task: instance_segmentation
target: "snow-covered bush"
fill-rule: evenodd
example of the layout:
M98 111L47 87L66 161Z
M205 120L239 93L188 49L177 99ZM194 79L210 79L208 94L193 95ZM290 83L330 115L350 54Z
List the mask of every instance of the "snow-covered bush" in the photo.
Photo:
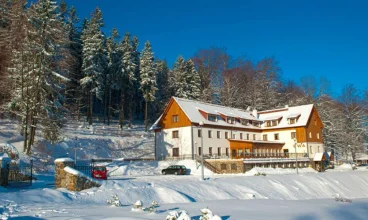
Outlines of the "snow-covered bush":
M108 199L107 202L108 204L118 207L122 206L121 205L121 203L117 195L115 194L116 195L112 195L112 199Z
M143 206L143 202L140 200L136 201L133 205L134 207L130 210L135 211L144 211Z
M186 210L181 210L180 212L174 211L169 212L169 215L167 215L166 220L191 220L191 218Z
M221 217L217 215L213 215L213 213L210 209L206 208L205 209L201 209L202 216L201 214L200 220L222 220L222 218Z
M258 172L259 173L254 174L254 176L262 176L260 175L265 176L266 176L266 173L262 173Z
M156 201L152 201L151 206L147 208L147 211L151 212L155 212L156 211L156 207L158 207L158 202Z

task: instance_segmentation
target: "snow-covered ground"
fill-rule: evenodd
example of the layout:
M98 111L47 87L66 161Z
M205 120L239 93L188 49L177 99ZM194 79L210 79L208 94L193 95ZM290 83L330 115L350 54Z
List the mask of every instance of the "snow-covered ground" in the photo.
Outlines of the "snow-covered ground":
M208 207L225 219L271 219L305 219L344 219L351 217L351 219L364 219L368 214L368 171L351 171L350 172L310 173L299 174L258 176L226 175L207 175L205 181L200 180L200 176L195 175L183 176L120 176L111 180L103 181L102 187L90 189L80 192L71 192L64 189L54 190L52 186L53 180L52 176L38 176L39 180L35 183L31 189L13 190L1 189L0 209L3 214L7 213L17 216L28 216L48 219L52 218L63 219L164 219L169 210L176 210L185 209L194 217L200 215L199 208ZM155 214L130 212L132 205L136 200L142 200L146 207L154 200L160 204ZM122 207L112 207L105 202L115 194L119 197ZM337 202L333 199L337 196L350 199L352 203Z
M200 209L207 207L224 219L366 219L368 215L368 169L361 167L353 171L351 165L344 165L320 174L309 168L299 169L299 175L292 169L255 168L244 174L226 175L214 174L205 168L205 181L201 180L201 165L192 160L176 161L144 161L128 162L120 159L106 164L109 171L109 180L102 182L102 186L78 192L71 192L65 189L54 189L53 162L55 158L68 156L73 158L75 147L78 159L101 158L111 157L116 158L153 158L153 136L145 133L141 124L122 131L113 126L107 128L98 123L94 128L87 129L82 123L68 123L60 143L52 146L38 136L33 152L32 157L38 165L36 180L31 188L17 189L0 188L0 219L165 219L169 212L185 209L194 220L198 220L200 216ZM0 143L9 143L22 150L22 138L19 134L19 125L10 120L0 120ZM180 176L160 175L161 169L174 164L186 165L191 175ZM160 204L155 213L131 211L132 205L136 200L142 200L145 208L155 200ZM122 206L113 207L105 202L117 194ZM335 197L351 199L352 203L335 201ZM22 160L30 160L29 156L21 155ZM267 175L254 176L259 173Z

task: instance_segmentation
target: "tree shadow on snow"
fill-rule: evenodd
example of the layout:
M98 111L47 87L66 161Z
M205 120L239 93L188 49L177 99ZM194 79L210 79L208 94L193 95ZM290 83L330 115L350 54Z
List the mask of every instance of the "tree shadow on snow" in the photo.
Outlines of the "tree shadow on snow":
M40 220L45 218L41 218L30 216L26 216L18 217L20 216L16 217L11 217L11 219L20 220Z
M328 209L325 211L331 219L367 219L362 217L363 216L368 216L368 202L354 202L353 200L353 203L341 203L341 205ZM323 215L319 216L308 214L304 214L293 219L298 220L310 220L319 218Z
M199 215L191 217L191 220L199 220L201 216L202 215ZM221 218L222 220L226 220L230 219L230 216L228 215L224 216L221 216Z

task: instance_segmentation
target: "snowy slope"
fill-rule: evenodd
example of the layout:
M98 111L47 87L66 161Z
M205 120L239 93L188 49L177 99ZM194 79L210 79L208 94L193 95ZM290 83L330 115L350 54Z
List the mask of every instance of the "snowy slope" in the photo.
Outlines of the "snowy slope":
M207 181L202 181L199 176L147 176L130 178L128 177L112 180L104 181L101 187L87 190L80 192L71 192L61 189L55 190L45 184L51 179L40 181L35 184L33 189L29 190L11 191L6 191L1 192L0 204L7 204L6 200L9 200L21 207L23 211L17 211L20 213L34 213L51 206L51 209L67 206L99 206L103 208L109 209L106 204L106 200L111 198L111 195L117 194L121 202L124 206L129 206L139 199L143 201L144 204L148 204L155 200L162 204L173 204L174 207L182 206L177 204L199 202L203 205L210 204L217 206L215 201L226 200L247 200L251 199L262 200L305 200L326 199L333 200L336 195L354 200L360 198L368 198L368 172L364 171L352 171L350 172L314 173L295 175L245 176L231 176L221 175L209 177ZM228 211L222 214L231 215L233 211ZM275 201L275 205L280 203Z

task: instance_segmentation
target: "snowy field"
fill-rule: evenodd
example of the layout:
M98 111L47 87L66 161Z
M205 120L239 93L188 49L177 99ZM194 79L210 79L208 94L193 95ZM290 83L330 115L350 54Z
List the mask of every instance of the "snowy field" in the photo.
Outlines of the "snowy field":
M207 207L224 219L365 219L368 214L368 171L349 171L344 172L309 173L299 174L257 176L227 175L207 175L205 181L200 180L200 176L195 175L179 176L123 176L102 182L102 186L80 192L71 192L64 189L53 190L53 177L44 175L38 176L39 180L29 189L16 190L0 188L0 215L35 219L164 219L169 211L185 209L193 219L198 219L200 214L199 209ZM146 207L154 200L158 202L159 206L155 213L141 212L131 212L132 204L140 199ZM122 205L121 207L112 207L105 202L113 195L117 195ZM352 203L348 203L335 201L335 197L352 199Z
M200 220L200 209L207 207L223 219L295 219L299 220L320 219L368 219L368 169L362 166L353 172L351 165L344 165L320 174L310 168L299 169L300 174L296 175L294 169L255 168L244 174L227 175L214 174L205 168L205 181L201 180L201 165L192 160L174 161L147 161L127 162L119 159L107 164L109 180L101 182L102 186L78 192L71 192L65 189L54 189L53 162L55 158L68 156L74 159L74 149L77 148L77 159L104 158L148 158L153 157L153 136L143 131L143 126L138 124L131 129L120 130L113 126L107 128L98 123L93 129L85 127L82 123L67 123L61 142L53 146L46 142L38 134L32 156L36 164L36 180L31 188L15 189L0 188L0 219L142 219L165 219L169 212L186 210L193 220ZM10 143L22 152L22 138L19 134L19 125L9 120L0 120L0 143ZM161 175L161 169L174 164L186 165L190 175L181 176ZM154 213L131 211L132 205L138 200L142 200L144 207L148 207L152 201L157 201L159 205ZM117 195L122 206L116 207L107 204L107 200L111 199L113 195ZM350 199L352 203L335 201L335 197ZM31 158L21 154L21 160L28 160ZM266 176L254 176L263 172Z

